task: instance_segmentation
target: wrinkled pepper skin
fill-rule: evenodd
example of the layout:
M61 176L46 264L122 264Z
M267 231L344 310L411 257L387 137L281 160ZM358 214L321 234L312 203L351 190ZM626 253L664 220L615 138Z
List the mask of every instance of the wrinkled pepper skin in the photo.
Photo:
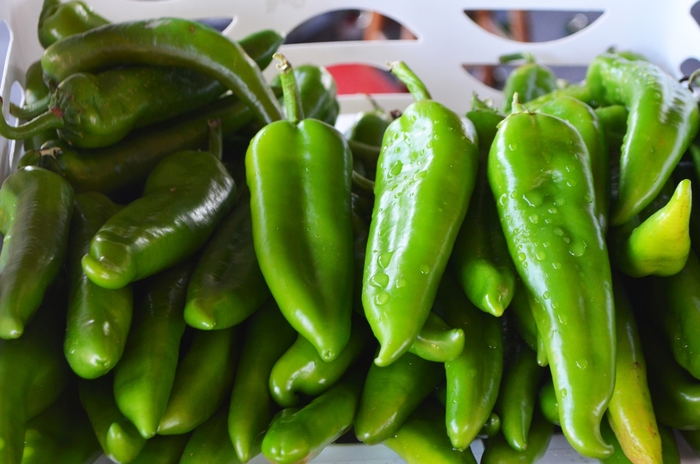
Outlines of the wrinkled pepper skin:
M502 124L491 148L488 170L490 184L497 201L501 223L518 273L536 304L532 305L539 334L543 336L558 398L562 428L572 446L584 456L604 458L612 453L612 449L600 436L599 425L613 392L615 373L615 344L614 311L611 271L605 239L596 214L594 185L586 146L576 130L563 120L546 114L519 111L511 114Z
M271 299L247 321L244 342L234 381L228 418L228 433L238 458L243 463L247 462L258 453L254 451L256 442L267 428L275 412L274 403L268 385L270 374L276 362L294 342L297 334L284 317L275 302Z
M352 156L342 135L333 127L319 120L304 117L298 89L289 63L285 59L280 67L288 119L269 124L257 133L251 142L246 155L246 176L249 189L255 251L263 274L273 296L290 324L315 347L324 361L330 361L338 357L350 338L350 317L352 310L353 261L353 232L351 218L351 194Z
M266 123L281 119L281 108L257 65L245 52L239 44L230 40L211 27L191 20L172 18L162 18L153 20L124 22L107 25L65 38L51 45L45 50L41 60L46 80L56 85L71 75L81 72L94 72L110 67L141 64L160 66L182 66L190 68L219 81L249 106L259 120Z
M360 400L365 368L353 368L337 384L300 409L292 408L283 410L274 417L262 441L262 453L269 461L281 464L304 463L309 462L325 448L349 430L353 424Z
M180 459L178 464L238 464L245 461L240 461L237 456L227 433L226 424L227 411L224 407L192 432ZM260 453L260 439L255 445L255 450L250 453L253 457ZM171 437L178 437L177 434Z
M447 436L444 421L444 409L434 401L426 400L406 421L394 435L386 439L383 444L394 451L409 464L421 464L425 463L438 464L476 464L476 460L470 448L461 451L453 448L451 442Z
M252 222L249 198L246 196L239 201L227 218L223 220L213 233L200 255L196 268L189 282L184 317L189 326L202 330L223 329L234 326L242 322L265 303L271 296L257 259L253 241Z
M65 293L63 289L64 283L60 282L48 290L45 300L37 311L36 316L21 338L10 340L0 340L0 441L3 445L0 449L0 462L10 464L21 464L27 421L43 411L57 400L68 384L70 377L70 369L63 357L61 347L63 332L62 328L65 323Z
M522 450L517 450L513 448L502 434L500 434L486 441L485 449L480 462L483 464L515 464L519 463L526 464L533 464L539 461L546 453L554 431L553 425L549 422L538 411L533 415L532 423L527 436L528 449Z
M354 426L356 437L361 441L367 444L376 444L394 435L411 414L421 403L440 383L444 378L442 372L444 367L439 363L428 361L410 353L406 353L395 362L388 366L382 367L373 364L370 368L366 378L358 411Z
M231 211L236 190L235 183L222 163L208 152L182 151L170 155L160 162L148 177L142 197L134 201L110 218L95 235L91 241L89 252L83 258L82 264L84 272L95 283L106 288L120 288L131 282L145 278L186 259L198 250L206 241L216 226Z
M586 83L595 99L605 104L620 104L628 107L627 131L621 152L620 167L619 195L611 213L611 225L618 226L630 220L657 196L684 152L698 131L699 119L697 102L689 90L654 64L644 61L630 61L618 55L608 53L597 56L588 67Z
M91 282L82 270L81 260L88 250L91 238L109 218L122 208L101 193L93 192L76 195L71 222L67 264L69 276L69 288L67 323L64 346L65 356L74 372L83 378L92 379L102 376L112 369L121 358L125 346L131 323L133 310L133 293L130 284L118 290L105 289Z
M292 346L277 360L270 374L269 387L273 398L281 407L286 408L297 406L300 400L299 395L314 397L318 396L333 386L360 357L374 347L373 339L367 323L359 316L355 316L353 320L352 332L348 343L338 357L332 361L328 362L323 361L313 345L300 335Z
M27 323L40 305L48 286L54 281L62 266L67 252L69 230L73 207L74 193L69 184L54 173L39 167L29 167L16 170L5 180L0 189L0 233L3 237L3 244L0 253L0 338L13 339L21 336Z
M180 343L186 328L182 315L184 304L186 286L192 270L192 263L185 263L162 272L145 281L135 307L133 324L128 337L123 357L114 369L114 398L120 410L134 425L142 436L148 439L154 436L166 408L173 384L178 363Z
M93 11L91 7L83 2L74 0L63 3L59 0L44 0L39 18L38 27L38 33L39 41L42 47L46 48L55 42L65 37L72 35L81 33L109 23L109 21Z
M446 324L444 320L434 312L432 310L420 333L408 351L426 360L436 362L445 362L454 360L462 353L465 343L465 335L463 330L458 328L453 328Z
M506 63L520 59L525 59L526 63L517 67L511 72L506 80L503 91L504 99L504 112L507 114L511 112L512 108L513 95L517 92L520 102L525 103L547 94L557 89L556 76L550 68L536 63L531 55L527 53L518 53L511 55L501 56L499 60L502 63Z
M374 204L363 277L363 305L367 319L381 347L375 361L378 366L388 366L407 351L418 335L432 307L437 289L468 207L476 179L479 156L476 133L472 122L460 120L459 116L441 104L431 100L423 84L403 62L393 64L392 72L407 85L416 100L386 130L377 168Z
M241 333L239 326L216 331L195 331L191 346L179 362L166 408L158 426L158 435L176 435L190 432L210 418L219 408L228 396L231 390L241 347Z
M666 462L662 457L662 444L647 380L646 365L637 326L631 306L622 283L616 280L614 284L616 328L616 373L615 388L606 413L608 421L624 453L632 462L649 464Z
M450 261L465 293L472 303L480 309L497 317L501 316L512 300L516 283L515 269L512 263L498 218L495 202L488 183L486 171L488 153L497 130L497 126L504 118L503 114L473 96L472 107L466 116L474 125L477 133L480 158L476 183L469 207L456 240Z
M439 304L436 310L452 327L461 328L465 333L465 347L459 357L444 364L446 379L446 413L445 417L447 433L454 447L461 450L466 449L476 437L490 416L497 398L503 370L503 349L501 320L475 308L469 301L452 274L445 273L438 294Z

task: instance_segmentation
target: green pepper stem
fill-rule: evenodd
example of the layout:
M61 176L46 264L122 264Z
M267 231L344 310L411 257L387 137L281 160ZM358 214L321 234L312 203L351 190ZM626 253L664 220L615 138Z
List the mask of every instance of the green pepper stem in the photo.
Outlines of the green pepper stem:
M512 105L511 114L517 113L530 112L525 106L524 104L519 102L518 99L518 94L516 91L513 95L513 100Z
M10 114L18 119L27 120L33 119L47 111L51 96L50 94L30 104L21 107L10 102Z
M534 57L528 52L521 52L517 53L510 54L499 56L499 63L508 63L514 61L521 60L525 60L526 63L530 64L535 62Z
M277 66L280 71L280 79L284 97L285 109L287 120L295 124L304 119L303 108L300 94L292 67L284 55L276 53L272 56L281 62Z
M15 140L19 139L23 140L34 136L44 131L51 129L58 129L64 127L64 122L61 111L51 109L21 126L10 126L4 118L0 116L0 135L6 138ZM0 97L0 108L2 105L3 101Z
M431 96L424 84L410 68L403 61L398 61L389 63L390 71L403 83L404 83L416 101L426 100L430 100Z
M218 159L221 160L223 155L223 140L221 124L220 119L209 119L207 123L209 127L208 152L210 153Z
M371 181L354 170L352 172L352 185L358 189L362 192L374 192L375 182Z

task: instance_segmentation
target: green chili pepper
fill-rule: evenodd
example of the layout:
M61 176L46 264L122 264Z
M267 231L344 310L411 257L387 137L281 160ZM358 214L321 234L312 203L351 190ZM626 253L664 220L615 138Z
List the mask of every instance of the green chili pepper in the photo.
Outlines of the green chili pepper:
M452 274L448 272L443 277L438 295L439 304L436 310L453 327L462 329L465 333L465 346L460 356L454 360L445 363L447 391L446 398L446 426L448 435L454 447L463 451L470 445L484 425L492 411L497 398L503 369L503 350L501 320L478 310L469 301Z
M594 111L604 131L611 154L619 154L621 148L623 143L624 136L627 131L627 121L629 113L626 107L622 105L612 105L608 106L595 108Z
M611 215L611 225L618 226L630 220L655 198L671 174L673 169L697 132L699 123L698 106L691 92L656 65L643 61L631 61L614 54L602 54L593 60L588 69L586 81L594 98L606 104L623 104L629 109L628 128L622 149L620 164L619 194Z
M77 394L77 389L69 387L56 402L44 411L28 421L26 426L22 464L49 464L53 463L70 464L82 464L95 461L101 450L85 411L81 407Z
M190 20L173 18L162 18L152 20L125 22L107 25L65 38L47 48L41 58L45 79L56 85L71 75L80 72L93 72L120 65L146 64L160 66L181 66L191 68L217 80L248 105L259 120L266 123L281 119L281 110L275 97L256 64L237 43L230 40L211 27Z
M215 414L203 424L197 427L191 435L182 454L179 464L238 464L242 462L248 462L239 460L233 447L230 439L227 433L226 423L227 417L227 408L223 407ZM250 453L254 457L260 453L261 437L255 444L255 449Z
M74 0L63 3L59 0L44 0L40 14L38 24L38 35L41 46L45 48L57 41L65 37L81 33L109 23L109 21L93 11L91 7L83 2Z
M251 209L255 250L263 275L277 303L290 324L316 348L324 361L331 361L339 355L350 337L350 315L352 311L353 255L353 236L351 219L350 188L352 165L351 154L342 135L330 125L316 119L303 119L303 111L294 75L288 62L280 54L280 68L288 120L266 125L252 140L246 156L246 176L251 195Z
M648 275L671 276L681 271L685 265L691 248L690 227L690 219L692 199L691 181L686 179L680 182L673 192L669 183L650 206L659 201L667 203L651 215L644 214L649 208L628 222L612 231L612 258L620 270L633 277L643 277Z
M635 319L622 282L614 281L616 331L616 371L615 388L606 413L610 425L624 454L634 462L646 462L655 463L666 462L662 457L662 445L647 381L646 365Z
M547 380L542 383L538 396L540 411L546 419L548 421L553 424L558 426L561 424L559 416L559 408L558 401L551 376Z
M537 353L537 364L544 367L548 365L547 353L544 338L539 334L534 316L534 312L531 305L539 305L539 303L529 295L529 290L526 288L521 279L517 278L516 286L514 295L510 305L512 318L514 323L514 328L531 349Z
M188 284L187 301L184 312L185 320L190 326L204 330L229 328L240 323L261 306L270 298L270 293L257 260L253 243L252 224L249 197L245 196L240 200L231 213L216 229L201 253L195 270Z
M47 288L55 279L65 259L74 197L71 187L59 176L47 170L36 167L20 168L6 178L0 189L0 233L3 237L3 244L0 254L0 338L8 339L20 337L26 324L31 318L41 303Z
M223 403L231 390L241 345L241 334L238 326L215 331L196 331L191 345L178 365L169 399L158 428L158 433L162 435L180 434L189 432L210 418Z
M36 61L29 66L25 75L24 90L24 105L31 105L36 102L44 100L49 97L50 91L48 87L43 80L43 73L40 61ZM51 129L24 140L23 143L23 149L26 151L39 149L43 143L57 137L55 130Z
M661 425L658 430L660 434L660 440L663 445L663 456L655 460L650 456L638 456L636 461L631 459L625 454L623 449L609 425L604 422L601 425L601 431L605 439L614 446L615 450L612 456L599 462L607 464L628 464L642 462L670 464L680 464L681 460L680 455L673 432L670 428ZM686 434L683 430L682 434Z
M344 134L351 149L356 167L359 162L364 169L368 178L375 179L377 162L382 144L385 131L394 118L386 112L370 97L369 100L374 108L372 111L364 111L356 114L351 124Z
M352 330L350 338L346 346L337 358L329 362L323 361L313 345L300 335L292 346L277 360L269 376L269 386L273 399L284 408L297 406L300 400L299 394L315 397L330 389L360 357L373 347L371 331L360 315L354 315L352 322Z
M477 435L477 437L483 439L492 437L499 433L501 428L501 421L499 415L492 411L491 413L481 429ZM447 390L446 385L442 384L435 389L433 396L444 406L446 406L446 402Z
M380 367L374 364L370 367L363 389L362 396L354 426L356 437L361 441L368 444L375 444L381 442L395 434L408 417L443 379L442 364L425 360L411 353L406 353L389 366Z
M452 328L439 316L435 312L431 311L420 333L408 351L426 360L436 362L445 362L454 360L462 353L465 343L465 335L463 330L459 328Z
M508 444L514 449L522 452L528 449L530 444L528 440L533 415L536 409L537 391L544 371L537 363L536 354L525 345L523 341L515 340L515 346L507 354L504 368L503 377L495 407L501 422L501 431Z
M545 66L537 64L531 54L525 52L502 56L498 59L502 63L508 63L517 60L526 60L525 64L517 67L511 72L506 80L503 91L504 99L504 113L511 113L513 96L517 92L520 103L525 103L547 94L557 89L557 83L556 76L551 69Z
M321 120L330 125L334 125L339 111L339 104L337 98L337 86L332 74L325 67L308 64L305 64L294 67L293 72L301 98L304 118L313 118ZM284 73L280 73L271 81L270 85L276 90L280 90L284 87L283 78ZM308 84L313 82L313 86Z
M185 329L185 322L182 317L187 283L192 271L192 264L188 262L163 271L144 282L141 294L137 299L133 324L127 340L123 357L114 369L114 396L119 409L134 425L144 438L151 438L156 434L158 426L166 408L173 384L178 363L179 349Z
M241 462L247 462L258 453L254 451L256 440L263 434L274 414L274 405L268 385L270 374L275 363L293 343L296 333L283 316L272 298L246 322L246 334L234 382L228 419L228 432L237 456Z
M531 305L539 333L543 336L557 395L563 431L574 448L585 456L603 458L612 454L612 448L601 439L599 425L613 391L615 360L614 308L610 265L605 240L595 209L595 194L590 162L584 141L573 126L559 118L541 113L531 113L517 107L500 127L489 154L489 181L497 201L502 226L517 270L532 298L539 304Z
M583 82L578 84L571 84L564 87L553 90L530 101L525 104L526 108L532 111L536 111L541 106L551 101L559 98L563 96L567 96L575 98L589 105L591 107L596 108L600 105L593 98L591 91Z
M348 371L338 383L300 409L294 408L284 409L274 417L262 441L262 453L270 461L281 464L308 462L318 455L322 450L349 430L353 424L360 399L365 368L359 366Z
M391 70L407 86L416 100L387 128L378 164L375 190L376 196L368 241L363 280L363 304L366 316L381 347L375 362L381 367L391 364L410 348L428 317L440 281L467 210L477 175L478 155L477 136L472 122L460 120L459 116L441 104L430 99L427 89L414 73L402 62L393 63Z
M190 434L181 434L179 435L172 435L166 436L158 435L148 440L136 459L132 461L132 464L176 464L181 463L185 448L191 436ZM207 461L213 464L217 461Z
M386 439L383 444L394 451L409 464L421 464L425 463L438 464L476 464L476 460L470 448L463 451L455 449L447 436L444 421L444 409L433 400L426 400L419 407L406 421L393 436Z
M121 414L113 397L112 390L112 375L108 374L95 380L79 380L79 390L80 400L88 416L95 434L106 456L117 463L126 463L134 461L146 444L146 439L142 437L132 423Z
M106 289L95 284L87 278L82 269L81 262L82 258L88 250L91 239L104 223L121 208L102 194L95 192L76 195L70 229L67 266L69 274L70 290L68 302L68 312L64 348L65 356L75 373L86 379L96 378L111 370L121 358L131 323L133 308L133 298L131 285L115 290Z
M494 199L489 187L486 175L487 158L490 147L497 130L497 126L504 117L500 112L482 102L474 95L472 99L472 109L467 114L467 118L474 124L478 137L480 157L479 167L475 187L468 210L457 237L451 258L451 263L459 278L461 285L470 301L480 309L495 316L501 316L510 303L515 289L515 272L499 222Z
M149 176L142 197L129 204L109 219L95 235L90 244L90 252L84 256L82 263L84 271L93 282L106 288L120 288L133 281L147 277L188 258L204 244L216 226L231 211L236 190L233 180L221 162L212 153L195 151L181 151L168 156L158 164Z
M55 286L49 289L32 323L28 325L23 336L14 340L0 340L0 441L3 445L0 449L0 462L11 464L19 464L22 459L26 422L54 403L64 390L68 383L70 370L62 354L61 347L63 332L62 328L65 321L65 293L63 292L64 282L56 282Z
M528 447L523 450L517 450L511 446L506 438L501 434L486 441L485 449L480 462L484 464L493 464L502 463L517 464L515 463L532 464L538 462L545 454L549 446L554 430L553 425L546 420L539 412L535 412L527 438Z

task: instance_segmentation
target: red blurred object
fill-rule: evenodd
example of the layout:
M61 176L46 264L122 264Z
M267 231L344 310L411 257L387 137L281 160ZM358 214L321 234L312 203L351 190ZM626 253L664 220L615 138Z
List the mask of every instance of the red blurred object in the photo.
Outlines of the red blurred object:
M361 64L340 64L326 67L333 76L337 85L338 95L359 94L407 93L407 89L402 83L393 77L388 71L384 71L369 65Z

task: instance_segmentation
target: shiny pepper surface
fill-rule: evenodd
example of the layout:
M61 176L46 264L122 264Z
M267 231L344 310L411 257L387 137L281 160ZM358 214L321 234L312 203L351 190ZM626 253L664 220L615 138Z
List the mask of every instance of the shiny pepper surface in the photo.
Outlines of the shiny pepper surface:
M363 279L363 304L366 316L381 347L374 362L381 367L391 364L410 348L428 317L442 276L467 209L476 179L479 156L476 132L471 122L460 120L459 116L438 102L432 101L426 88L405 64L398 62L391 71L407 84L416 101L406 109L401 117L393 121L386 130L377 168L375 188L375 202L369 234Z
M615 377L615 336L611 270L605 240L596 214L594 186L587 149L580 135L571 125L556 117L516 109L502 124L491 148L488 169L489 181L498 205L499 214L510 252L519 275L537 303L533 308L538 331L545 339L546 350L555 385L563 431L574 448L585 456L603 458L612 454L612 448L601 439L599 425L612 395Z
M275 122L264 127L251 141L246 157L247 184L250 190L254 245L261 270L272 293L286 319L303 336L312 343L325 361L331 361L340 354L350 338L353 274L353 232L351 220L351 186L352 160L350 151L342 135L330 125L315 119L303 119L302 107L291 66L282 58L281 72L288 120Z
M109 21L93 11L87 4L81 1L70 1L63 3L59 0L44 0L39 18L38 27L38 35L40 44L45 48L57 41L65 37L76 34L107 24Z

